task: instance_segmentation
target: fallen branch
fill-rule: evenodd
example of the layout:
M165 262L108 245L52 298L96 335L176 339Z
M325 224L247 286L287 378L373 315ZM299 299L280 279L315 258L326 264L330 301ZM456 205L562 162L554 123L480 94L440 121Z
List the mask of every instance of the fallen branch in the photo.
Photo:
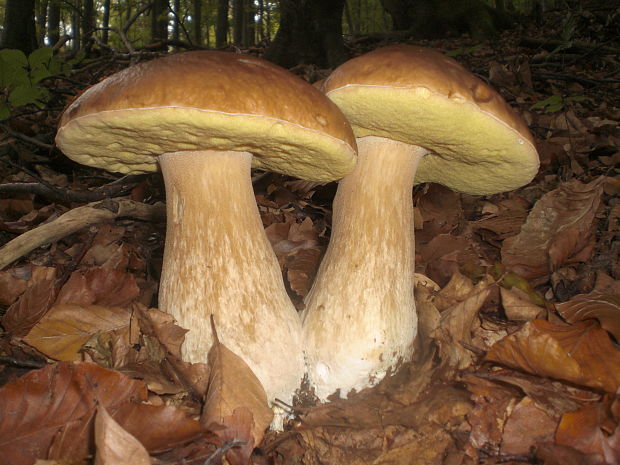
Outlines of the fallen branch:
M53 201L84 203L93 202L109 198L121 197L128 194L144 177L144 175L128 175L113 182L91 190L69 190L42 183L12 183L0 184L0 196L4 195L25 194L34 194Z
M106 200L89 204L69 211L50 223L46 223L15 238L0 248L0 270L40 246L57 241L85 227L125 217L146 221L161 222L165 220L165 207L163 203L159 203L152 205L141 203L126 199Z

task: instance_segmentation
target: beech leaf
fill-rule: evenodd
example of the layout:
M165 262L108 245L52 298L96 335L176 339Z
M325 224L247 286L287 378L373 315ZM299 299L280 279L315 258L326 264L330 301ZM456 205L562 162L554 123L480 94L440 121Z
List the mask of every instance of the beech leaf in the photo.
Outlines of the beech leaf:
M518 331L504 338L495 344L487 354L486 360L496 362L537 375L550 377L576 384L615 393L620 385L620 350L614 346L607 332L591 320L577 323L570 326L558 326L544 320L534 320L527 323Z
M208 357L211 374L201 421L205 425L209 426L214 424L224 426L223 430L218 431L216 427L211 428L226 442L233 440L240 440L247 443L238 450L231 450L226 456L230 458L231 452L235 452L235 461L238 465L247 461L254 446L261 441L265 431L273 418L273 414L268 405L267 397L263 387L248 365L239 357L217 340L210 350Z
M109 414L102 405L97 410L95 422L95 442L97 450L95 460L95 465L117 465L123 463L135 465L150 465L151 461L148 453L144 447L137 439L122 428Z
M146 401L147 391L143 383L129 378L117 372L105 369L90 363L79 363L59 362L31 372L0 388L0 455L4 462L13 465L32 465L36 459L63 459L76 462L83 460L93 451L92 431L95 408L102 405L112 411L125 402Z
M591 230L601 199L605 178L601 177L587 184L583 184L576 180L563 183L556 189L544 195L537 201L518 235L509 238L504 241L502 249L502 261L506 267L528 279L540 278L546 276L552 271L561 267L565 264L586 260L591 253L594 240Z
M557 310L565 319L571 323L592 318L597 319L603 328L609 332L615 337L616 341L620 341L620 295L613 295L595 292L585 295L578 295L574 297L569 301L564 303L556 304Z
M57 360L74 361L81 359L80 349L93 335L99 332L118 330L129 326L130 314L125 308L113 307L66 305L57 305L51 308L48 312L30 332L24 337L24 341L49 357Z

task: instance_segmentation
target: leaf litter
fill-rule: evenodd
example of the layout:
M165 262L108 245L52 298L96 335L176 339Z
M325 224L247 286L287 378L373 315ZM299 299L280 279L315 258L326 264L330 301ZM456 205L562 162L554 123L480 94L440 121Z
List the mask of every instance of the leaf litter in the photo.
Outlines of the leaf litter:
M597 88L541 76L563 52L534 51L511 37L501 38L505 55L486 44L457 58L479 74L486 75L517 106L535 132L542 168L534 182L516 191L487 197L466 196L432 184L415 189L417 302L420 323L414 360L374 387L321 405L314 404L311 393L301 392L283 432L266 431L271 414L249 367L219 343L204 364L183 363L179 352L186 331L155 307L165 226L126 219L85 229L34 251L0 272L0 300L3 331L0 340L0 463L93 463L216 464L451 464L539 463L563 465L614 464L620 462L619 348L620 242L618 102L611 97L618 84L606 82L607 57L586 72L602 85ZM267 175L254 184L262 219L281 266L287 289L300 310L330 234L330 205L335 187ZM28 195L0 201L0 232L3 242L63 214L69 206ZM162 199L161 180L153 175L134 189L131 197ZM38 167L39 176L62 188L69 182L61 163ZM70 185L94 188L101 184L82 166ZM428 44L444 51L463 47L453 40L437 40ZM15 170L3 178L4 183L33 180ZM565 72L583 75L579 63L574 61ZM549 27L559 27L561 18L554 16ZM23 147L21 156L27 161L30 149ZM541 103L554 101L555 111ZM585 95L587 99L560 96Z

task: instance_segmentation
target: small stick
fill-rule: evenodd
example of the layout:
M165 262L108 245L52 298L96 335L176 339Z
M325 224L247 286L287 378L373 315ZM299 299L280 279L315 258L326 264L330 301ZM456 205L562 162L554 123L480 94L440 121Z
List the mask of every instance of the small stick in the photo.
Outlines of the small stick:
M115 200L108 199L92 203L69 211L55 220L22 234L0 248L0 270L35 249L43 245L57 241L85 227L114 220L118 218L127 217L147 221L165 221L165 206L161 203L150 205L126 199L119 199Z

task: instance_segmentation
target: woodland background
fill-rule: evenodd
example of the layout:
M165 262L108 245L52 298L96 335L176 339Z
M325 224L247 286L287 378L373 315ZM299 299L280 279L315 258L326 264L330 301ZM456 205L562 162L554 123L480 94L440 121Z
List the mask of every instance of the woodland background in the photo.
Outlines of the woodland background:
M0 61L0 465L63 464L217 464L225 457L231 464L530 464L571 465L620 464L620 161L618 123L620 119L620 8L617 3L600 1L434 0L279 0L173 0L3 0L0 5L3 22ZM262 405L247 404L253 385L246 366L222 347L215 347L208 364L183 364L178 355L184 331L156 307L165 229L164 189L160 175L122 176L71 163L53 144L62 109L85 88L130 65L169 53L198 48L215 48L266 57L313 83L346 59L394 42L429 46L451 56L496 88L525 119L535 138L542 163L533 182L513 192L487 196L461 195L438 185L418 185L413 192L416 220L416 300L421 323L415 360L376 387L318 406L307 392L291 407L295 417L281 433L262 433L269 418ZM291 299L301 308L329 238L334 183L320 185L256 171L253 184L262 219L279 260ZM204 415L215 406L222 412L231 405L243 408L235 414ZM204 392L217 392L207 409Z

